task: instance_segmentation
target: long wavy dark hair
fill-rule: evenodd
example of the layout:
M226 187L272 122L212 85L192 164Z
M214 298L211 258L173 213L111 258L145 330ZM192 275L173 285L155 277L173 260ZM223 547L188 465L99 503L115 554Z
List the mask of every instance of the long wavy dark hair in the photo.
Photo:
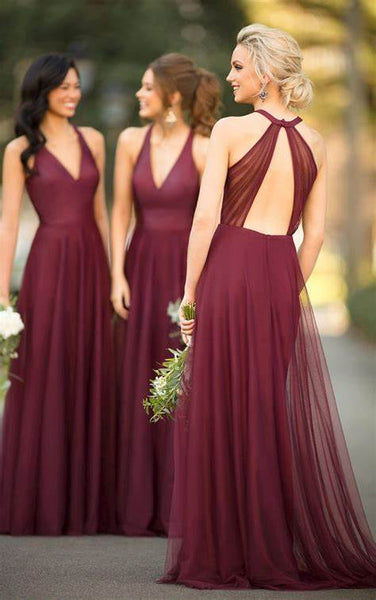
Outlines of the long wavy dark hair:
M29 175L35 174L35 171L28 166L28 162L31 156L35 155L46 144L46 139L40 129L41 122L48 108L48 94L62 83L70 68L74 68L79 77L79 73L73 58L62 54L52 53L39 56L30 66L25 75L21 87L21 102L16 114L15 129L16 136L26 135L30 145L21 153L21 159L25 172Z

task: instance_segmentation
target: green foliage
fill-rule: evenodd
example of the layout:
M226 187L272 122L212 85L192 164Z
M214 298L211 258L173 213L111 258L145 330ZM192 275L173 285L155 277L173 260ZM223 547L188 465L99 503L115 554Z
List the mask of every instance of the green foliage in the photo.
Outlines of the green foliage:
M3 67L1 76L0 101L13 108L15 86L19 85L16 70L22 71L26 64L41 53L52 51L71 52L78 57L83 56L95 62L96 69L95 84L87 99L92 102L105 85L111 83L122 84L133 92L137 89L143 71L152 59L166 52L175 51L186 52L202 65L217 72L224 77L237 30L245 20L242 10L237 2L229 3L224 0L210 0L194 3L165 0L113 0L98 2L83 0L52 0L47 3L42 0L23 1L3 0L0 7L0 58ZM196 11L187 10L188 4L197 5ZM100 125L101 117L97 112L96 124Z
M169 349L172 355L163 362L161 367L155 370L156 377L150 381L150 395L142 401L145 410L148 415L152 413L150 420L153 423L165 418L172 419L177 404L180 393L181 378L183 373L188 347L183 350L179 350Z
M143 405L147 415L151 415L150 422L157 422L163 418L172 419L181 393L182 380L184 372L185 364L189 350L189 345L182 350L178 349L168 349L172 356L168 358L162 363L161 367L155 370L156 377L150 381L150 395L143 400ZM185 319L190 320L195 318L195 311L196 307L195 303L190 302L185 305L182 308Z
M360 330L362 331L369 340L376 342L376 281L369 285L354 292L348 299L348 307L352 323Z

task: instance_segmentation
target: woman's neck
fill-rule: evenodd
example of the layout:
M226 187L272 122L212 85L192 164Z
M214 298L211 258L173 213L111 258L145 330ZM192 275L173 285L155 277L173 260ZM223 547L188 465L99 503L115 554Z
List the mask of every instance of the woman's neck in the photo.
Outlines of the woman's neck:
M174 124L166 123L164 116L156 119L155 118L153 127L156 137L163 139L170 139L176 137L180 137L181 134L189 129L189 127L184 120L182 116L177 116L177 120Z
M283 103L280 95L276 90L270 89L267 96L263 102L257 95L253 100L252 104L255 110L263 109L279 119L291 116L293 114Z
M51 139L53 140L66 138L72 135L72 126L69 121L66 117L61 117L57 115L47 112L44 117L41 123L40 128L47 140Z

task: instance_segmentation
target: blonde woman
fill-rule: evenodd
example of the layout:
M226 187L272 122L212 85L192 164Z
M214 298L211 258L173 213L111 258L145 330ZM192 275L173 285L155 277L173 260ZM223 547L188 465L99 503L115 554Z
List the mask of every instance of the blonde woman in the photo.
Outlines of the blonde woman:
M326 197L326 161L324 144L321 137L290 110L306 106L312 98L312 85L301 70L302 55L297 43L286 32L260 25L250 25L239 32L227 80L233 86L235 102L252 104L256 111L246 116L222 119L214 128L188 248L188 261L184 301L197 301L196 321L181 321L184 336L193 335L189 397L182 400L176 416L175 475L166 570L163 580L200 588L233 588L306 589L371 586L375 584L375 550L353 476L322 350L304 285L314 267L324 236ZM304 239L297 256L292 235L303 219Z

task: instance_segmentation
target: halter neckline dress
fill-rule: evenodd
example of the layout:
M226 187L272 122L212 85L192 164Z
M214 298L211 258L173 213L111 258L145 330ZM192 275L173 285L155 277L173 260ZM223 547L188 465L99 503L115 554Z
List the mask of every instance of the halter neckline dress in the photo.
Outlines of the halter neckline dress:
M270 123L254 146L228 170L221 215L197 289L197 315L192 347L184 380L184 393L176 413L174 465L175 475L164 583L179 583L198 588L256 588L302 590L329 588L370 587L376 584L376 552L355 482L313 313L304 284L292 235L297 228L318 172L311 149L296 127L302 119L280 120L263 110L258 110ZM283 234L275 235L243 227L250 214L269 201L277 214L282 214L281 200L292 170L290 218ZM278 140L290 150L291 162L281 171L273 167L274 153L279 151L279 166L284 164ZM265 181L276 190L272 197L258 195Z

